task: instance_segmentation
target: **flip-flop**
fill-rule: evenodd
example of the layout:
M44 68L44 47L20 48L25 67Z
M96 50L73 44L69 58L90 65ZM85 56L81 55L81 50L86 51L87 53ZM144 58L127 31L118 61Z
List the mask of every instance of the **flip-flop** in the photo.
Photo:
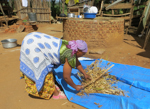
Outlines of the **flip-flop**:
M67 97L65 95L61 90L57 96L52 95L54 96L52 98L56 100L59 99L67 99Z

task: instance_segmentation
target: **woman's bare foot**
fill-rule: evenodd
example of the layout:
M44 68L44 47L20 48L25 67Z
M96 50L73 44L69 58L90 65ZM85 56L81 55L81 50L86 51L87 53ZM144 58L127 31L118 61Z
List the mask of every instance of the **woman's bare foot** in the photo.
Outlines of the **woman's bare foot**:
M55 96L59 95L59 91L57 89L55 85L55 89L53 95Z

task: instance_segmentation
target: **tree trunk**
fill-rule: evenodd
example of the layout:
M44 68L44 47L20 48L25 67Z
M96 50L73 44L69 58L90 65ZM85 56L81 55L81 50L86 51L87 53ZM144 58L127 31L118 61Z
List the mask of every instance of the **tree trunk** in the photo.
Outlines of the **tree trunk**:
M65 2L65 0L62 0L62 13L64 14Z
M59 10L61 14L61 5L60 0L59 1Z
M9 0L9 4L12 9L12 0Z
M138 3L139 5L141 2L141 0L139 0ZM138 10L137 12L137 15L140 14ZM139 7L138 5L137 9L141 8Z

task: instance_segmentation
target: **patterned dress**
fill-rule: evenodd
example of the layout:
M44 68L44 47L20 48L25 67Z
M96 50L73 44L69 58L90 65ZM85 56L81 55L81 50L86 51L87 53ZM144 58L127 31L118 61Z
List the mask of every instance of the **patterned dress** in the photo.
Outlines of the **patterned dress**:
M25 78L25 82L26 84L25 89L27 92L28 93L32 95L37 97L46 99L50 99L50 98L52 95L55 89L55 85L54 80L53 73L52 71L50 72L46 75L44 83L42 89L38 92L37 90L36 83L21 72L21 78ZM76 57L75 53L72 57L71 54L72 50L67 48L66 45L68 45L68 41L64 40L62 40L62 41L59 53L60 53L60 60L61 64L64 64L65 62L66 57L68 60L68 62L72 68L75 68L76 66Z

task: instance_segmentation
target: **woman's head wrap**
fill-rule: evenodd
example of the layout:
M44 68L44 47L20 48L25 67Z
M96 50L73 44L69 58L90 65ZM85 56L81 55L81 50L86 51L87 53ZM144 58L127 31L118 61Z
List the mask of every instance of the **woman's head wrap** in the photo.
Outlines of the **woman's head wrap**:
M67 48L71 49L72 51L72 55L73 55L79 50L77 49L81 50L81 51L86 53L88 49L86 42L82 40L75 40L77 41L73 40L71 42L70 40L67 46Z

